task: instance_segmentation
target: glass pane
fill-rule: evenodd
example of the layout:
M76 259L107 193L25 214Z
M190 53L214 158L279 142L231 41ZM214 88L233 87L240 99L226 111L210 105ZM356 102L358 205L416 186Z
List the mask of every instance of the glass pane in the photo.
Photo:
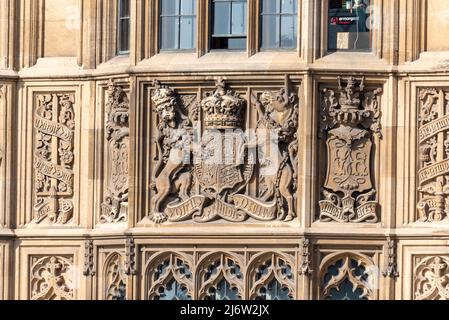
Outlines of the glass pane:
M180 49L191 49L195 48L195 41L196 27L195 18L191 17L192 18L181 18L180 23Z
M129 17L129 0L121 0L120 3L120 17Z
M277 15L266 15L262 17L262 48L280 48L279 38L280 40L280 17Z
M230 3L224 2L226 3L220 2L215 2L214 7L214 30L213 34L216 35L229 35L231 32L230 25L230 21L231 7Z
M235 35L245 35L246 33L246 9L247 5L246 2L233 2L232 5L232 34Z
M296 13L297 0L281 0L282 4L282 13Z
M262 13L280 13L280 0L263 0L262 9Z
M195 9L196 11L196 0L181 0L181 15L194 15L196 14Z
M118 47L119 52L125 52L129 51L129 19L121 19L119 22L120 35L119 38L120 39L119 44L119 49Z
M174 15L179 14L179 0L161 0L160 2L162 6L162 11L161 9L162 15Z
M296 47L296 43L297 17L295 16L283 16L281 19L281 47L284 48L294 48Z
M246 49L246 38L229 38L228 41L228 49Z
M359 51L366 51L371 49L371 35L369 27L370 19L369 7L370 1L368 0L364 0L340 1L330 0L329 4L328 47L330 51L340 50Z
M174 17L164 17L162 18L161 29L161 49L178 49L178 41L179 37L178 30L178 18Z

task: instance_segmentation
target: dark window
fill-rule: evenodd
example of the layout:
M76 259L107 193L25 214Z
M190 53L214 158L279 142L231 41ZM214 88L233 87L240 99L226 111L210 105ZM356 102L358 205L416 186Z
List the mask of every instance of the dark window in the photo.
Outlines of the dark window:
M212 26L211 49L246 49L246 40L247 0L212 0L212 15L213 21Z
M369 51L371 47L370 16L369 8L370 2L369 0L329 0L328 29L328 50L331 51L343 50L350 51Z
M195 49L196 20L196 0L160 0L160 50Z
M263 49L268 49L283 48L292 49L296 48L297 34L297 0L263 0L261 10L261 23L262 27L261 40L261 45Z
M117 48L118 54L128 54L130 46L130 11L129 0L119 0L118 5L118 21L117 44L118 42Z

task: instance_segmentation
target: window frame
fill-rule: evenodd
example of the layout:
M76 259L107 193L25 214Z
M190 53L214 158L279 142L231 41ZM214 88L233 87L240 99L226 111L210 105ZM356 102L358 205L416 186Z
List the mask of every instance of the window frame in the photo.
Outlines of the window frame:
M130 48L131 24L131 11L130 13L131 5L130 0L117 0L117 46L116 51L118 56L125 56L130 54ZM121 29L123 20L127 20L128 22L128 49L126 50L121 50L121 43L123 30ZM123 1L127 1L128 3L128 15L126 16L122 15L122 3Z
M296 12L290 13L282 13L282 7L280 13L263 13L263 0L259 0L259 10L257 11L258 17L258 28L256 31L258 35L258 50L262 52L268 52L273 51L280 52L284 51L293 52L298 50L299 28L299 24L300 18L299 14L300 10L298 0L293 0L296 4ZM294 39L294 47L280 47L281 43L280 39L283 33L279 32L279 47L264 48L262 42L263 44L263 20L264 16L277 16L281 18L284 16L289 16L295 18L296 16L296 33ZM281 28L282 20L279 18L279 31ZM272 1L274 0L267 0ZM275 0L280 1L282 0Z
M251 0L212 0L208 1L209 7L209 31L207 35L208 41L208 51L226 51L241 52L248 51L249 47L248 41L250 34L249 20L250 4ZM229 3L231 4L231 9L229 17L229 26L231 34L221 34L218 38L214 33L214 11L216 2ZM245 34L232 34L232 7L232 3L246 3L246 11L244 16L245 20ZM234 48L236 49L228 48L212 48L212 43L214 38L240 39L245 39L245 48Z
M202 0L195 0L195 7L192 14L181 14L181 0L177 0L179 5L179 12L176 14L164 15L162 12L162 0L158 0L157 15L158 23L157 21L158 29L158 38L157 43L159 52L194 52L199 49L197 48L198 44L198 2ZM179 35L177 41L177 48L168 48L166 49L162 48L162 38L163 32L162 23L164 17L173 17L177 19L177 27ZM181 26L180 22L182 17L194 18L195 30L194 39L192 48L180 48L181 38L180 34Z
M315 16L320 24L322 32L319 37L319 46L314 53L315 59L319 59L336 54L338 55L345 54L370 55L374 55L378 60L382 59L383 55L389 52L387 41L383 35L385 28L384 20L386 22L386 17L384 13L384 9L386 4L386 0L370 0L370 8L374 10L372 16L375 20L373 22L380 27L371 29L371 49L364 51L341 51L343 50L331 51L328 50L328 32L329 10L329 0L321 0L319 3L320 10L317 10Z

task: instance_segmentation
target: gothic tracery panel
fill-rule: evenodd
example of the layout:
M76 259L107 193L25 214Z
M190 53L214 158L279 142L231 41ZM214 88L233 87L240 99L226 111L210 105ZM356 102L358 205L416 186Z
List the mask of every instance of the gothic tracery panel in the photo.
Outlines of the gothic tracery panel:
M49 224L68 224L73 217L74 173L75 152L74 148L75 132L75 95L71 93L50 93L48 94L37 94L35 98L34 121L34 159L33 163L34 169L34 181L35 199L33 223L38 224L44 223Z
M369 300L374 299L374 289L378 280L372 270L375 265L371 259L365 255L349 253L339 253L328 256L324 259L320 267L320 299L325 300Z
M148 299L153 300L191 300L193 295L193 276L192 261L188 258L179 254L171 253L163 254L153 260L148 268L147 276L148 286Z
M295 270L290 259L275 253L266 253L259 256L254 259L249 268L249 274L248 274L250 286L249 298L252 300L294 300L296 283Z
M244 292L244 276L242 268L243 265L239 258L223 253L218 254L213 254L205 258L201 263L198 269L198 298L201 300L242 300Z
M33 300L74 300L74 282L73 257L53 256L42 257L32 256L30 263L30 298Z
M431 256L429 257L425 257L415 258L414 277L413 281L414 287L414 300L449 300L449 256Z
M104 273L105 285L104 291L106 300L126 300L127 278L125 274L124 265L124 257L119 253L115 252L110 254L106 260Z

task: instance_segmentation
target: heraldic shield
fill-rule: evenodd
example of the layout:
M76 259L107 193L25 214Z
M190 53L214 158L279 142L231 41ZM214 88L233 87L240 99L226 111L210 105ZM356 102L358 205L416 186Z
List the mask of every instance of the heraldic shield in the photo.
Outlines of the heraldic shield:
M364 86L364 78L360 82L353 77L346 79L346 87L343 86L343 79L338 79L338 92L325 88L322 109L322 133L327 132L326 142L327 150L327 173L322 192L325 199L319 202L320 210L320 220L324 222L336 221L341 223L348 222L356 223L365 222L377 222L378 218L376 212L378 204L374 199L376 191L373 187L370 167L373 144L372 140L373 134L378 128L378 115L377 104L368 102L376 95L367 93Z
M230 195L235 194L248 184L253 174L254 166L253 161L248 160L245 140L242 130L235 131L231 130L225 131L211 130L206 132L203 137L204 141L202 151L195 165L195 175L203 191L210 199L214 199L218 198L225 199Z
M328 162L327 171L327 176L325 188L343 193L347 196L357 192L362 193L373 188L371 181L369 166L372 144L367 131L355 128L343 131L340 128L330 131L330 137L326 143L330 161Z

